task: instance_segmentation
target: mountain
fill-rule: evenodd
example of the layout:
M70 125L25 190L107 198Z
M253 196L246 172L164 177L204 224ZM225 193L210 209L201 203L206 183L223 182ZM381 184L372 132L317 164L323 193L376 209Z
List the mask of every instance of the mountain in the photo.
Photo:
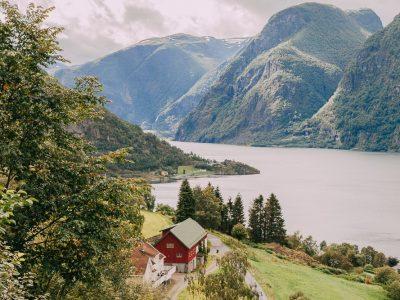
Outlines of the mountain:
M157 131L166 136L174 136L180 123L191 111L195 109L201 100L210 90L213 84L223 72L228 62L226 61L219 66L203 75L190 89L190 90L178 99L165 107L156 118L154 126Z
M376 151L400 151L400 14L383 30L370 37L349 66L334 95L324 107L309 120L299 126L294 135L281 141L282 144L311 146L316 147L327 147Z
M346 12L333 6L314 3L306 3L286 9L272 16L261 32L229 62L222 74L192 112L183 120L176 133L176 140L210 142L219 142L245 144L267 144L287 134L287 129L296 123L310 118L325 104L335 91L345 68L356 51L360 49L363 43L378 27L382 28L381 22L373 11L367 10Z
M192 166L199 169L206 169L209 173L231 175L255 174L260 172L258 170L242 163L228 160L219 163L207 160L193 154L188 154L150 133L146 133L137 125L131 124L119 118L111 112L104 110L100 119L83 122L82 124L70 128L71 131L89 141L97 150L98 154L117 150L123 148L129 148L126 162L110 165L109 170L111 174L116 174L128 177L133 177L140 176L151 180L160 179L157 175L162 171L167 171L169 176L176 175L179 166Z
M98 77L104 86L104 95L112 101L108 106L110 110L123 119L140 125L150 130L159 113L168 105L181 97L206 73L215 68L239 50L244 44L247 39L218 39L211 37L198 37L185 34L177 34L166 37L144 40L132 46L83 65L60 70L54 74L65 85L70 86L76 76L91 75Z

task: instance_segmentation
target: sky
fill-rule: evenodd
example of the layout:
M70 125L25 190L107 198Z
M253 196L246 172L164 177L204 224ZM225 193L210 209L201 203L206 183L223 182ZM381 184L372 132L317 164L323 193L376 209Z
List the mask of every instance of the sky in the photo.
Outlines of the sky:
M30 1L45 7L56 6L47 23L64 27L64 31L59 38L61 46L64 50L64 56L73 64L81 64L134 44L147 38L171 35L175 33L184 33L202 36L213 36L219 38L242 37L252 36L260 32L271 16L281 10L291 6L310 1L298 0L10 0L23 10ZM379 15L385 26L392 21L395 15L400 14L400 0L319 0L318 2L331 4L344 9L371 8Z

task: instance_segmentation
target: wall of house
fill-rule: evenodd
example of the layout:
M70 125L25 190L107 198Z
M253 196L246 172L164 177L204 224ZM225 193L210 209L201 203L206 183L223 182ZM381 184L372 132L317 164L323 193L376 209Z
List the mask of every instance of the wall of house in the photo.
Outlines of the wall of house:
M189 250L176 238L171 234L167 233L163 239L155 246L158 250L166 256L165 261L165 263L188 263L192 258L193 260L193 253ZM167 244L172 244L175 246L172 248L167 248ZM181 257L176 257L180 255L177 254L181 254Z

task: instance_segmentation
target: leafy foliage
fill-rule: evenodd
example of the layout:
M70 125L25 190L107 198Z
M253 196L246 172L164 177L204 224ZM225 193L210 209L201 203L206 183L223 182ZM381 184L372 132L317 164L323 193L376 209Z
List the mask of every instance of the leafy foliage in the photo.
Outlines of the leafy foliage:
M32 297L32 295L29 291L33 284L33 277L30 273L20 274L19 269L23 260L23 253L19 252L13 251L7 245L4 240L4 235L8 227L15 225L15 221L13 218L13 211L18 207L32 205L34 199L27 196L25 192L21 190L17 191L4 189L4 187L0 185L0 298L6 300L20 300Z
M6 228L5 239L11 253L24 253L24 259L18 269L23 275L32 273L35 277L34 285L29 289L34 297L49 293L52 298L61 298L78 286L94 289L104 280L109 280L116 286L123 286L132 272L126 269L122 272L109 272L115 257L119 257L129 267L127 251L133 247L136 239L140 237L143 219L139 212L144 196L150 193L149 185L140 180L128 180L104 176L108 163L122 159L124 151L94 156L94 149L67 129L86 120L96 118L101 112L105 99L98 96L102 86L93 78L78 79L74 88L65 88L45 73L44 68L64 59L59 55L57 38L60 28L44 26L44 22L51 10L29 5L26 14L21 13L16 6L9 5L7 1L0 1L4 20L0 25L0 119L1 123L0 130L0 172L4 175L6 188L13 187L24 190L37 200L30 206L14 207L13 212L15 224ZM13 195L6 193L6 197Z
M246 228L243 224L239 223L233 226L231 234L232 236L233 237L239 240L247 239L248 237L248 232Z
M207 276L202 275L196 280L191 280L189 283L189 292L197 298L195 299L222 299L226 300L247 299L257 299L245 282L244 278L248 267L248 263L245 254L242 252L235 251L228 253L218 261L219 268L219 272L211 274Z
M220 200L215 194L214 187L209 183L204 189L200 189L200 187L196 187L194 193L195 198L196 206L195 218L197 222L205 228L216 229L220 228L221 224L221 212L222 208Z

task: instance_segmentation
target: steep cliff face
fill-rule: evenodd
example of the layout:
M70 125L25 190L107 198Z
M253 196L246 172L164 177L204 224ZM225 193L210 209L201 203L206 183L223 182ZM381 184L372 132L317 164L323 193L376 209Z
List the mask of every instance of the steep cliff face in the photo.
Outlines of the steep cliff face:
M236 55L193 112L185 119L177 130L176 139L191 141L241 143L241 144L270 143L287 134L288 129L294 124L309 118L321 108L334 92L348 62L370 34L367 21L363 23L341 10L332 6L313 3L307 3L287 9L273 16L260 34L256 37L241 51Z
M107 107L121 118L140 125L145 128L151 128L158 115L166 106L179 98L184 94L207 72L215 68L238 51L242 46L245 39L223 40L210 37L197 37L185 34L178 34L161 38L155 38L143 41L132 46L81 66L63 69L56 72L55 76L65 85L71 85L76 76L91 75L98 77L104 86L104 95L112 101Z
M382 21L380 19L371 9L360 9L358 10L352 10L347 12L349 16L356 20L358 24L370 32L376 32L382 29L383 27Z
M376 151L400 151L400 15L383 30L375 34L367 40L365 44L347 70L343 77L335 94L323 108L310 120L302 124L295 131L295 135L282 141L282 143L320 147L330 147Z
M212 86L223 72L228 62L224 62L219 66L203 75L190 89L189 91L175 101L167 105L160 113L157 117L154 124L154 129L163 135L173 137L182 120L192 111L195 109L201 100L210 90Z

